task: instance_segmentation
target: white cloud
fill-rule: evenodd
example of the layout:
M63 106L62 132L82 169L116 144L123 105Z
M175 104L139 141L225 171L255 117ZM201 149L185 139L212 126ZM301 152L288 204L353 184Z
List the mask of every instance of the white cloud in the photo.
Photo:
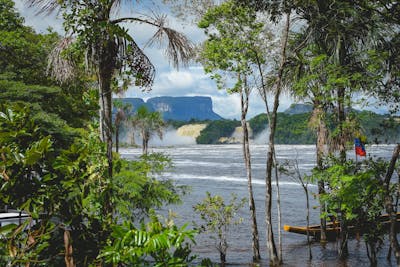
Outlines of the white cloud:
M152 89L149 93L141 93L140 90L134 87L130 88L126 94L126 96L133 97L142 97L165 96L163 95L172 96L181 96L198 95L213 94L217 93L216 87L213 81L203 72L202 68L195 67L182 70L175 70L170 68L162 72L158 72L156 78L154 85Z
M227 95L229 94L225 94L221 96L215 95L211 96L211 97L213 101L213 110L218 114L225 118L230 118L228 119L236 118L236 119L240 118L240 100L239 95L235 94Z
M187 88L192 86L194 81L194 75L191 73L187 71L173 71L171 72L162 74L162 78L167 79L169 83L173 85L178 88Z
M143 50L156 68L156 77L154 85L151 91L147 93L143 93L139 89L131 87L125 95L127 97L140 97L145 99L158 96L210 96L213 101L214 111L225 118L240 118L240 100L238 95L229 95L223 90L218 90L215 83L204 71L201 65L194 63L187 68L173 69L166 58L164 52L164 46L155 45L151 47L147 47ZM37 15L37 9L30 8L21 0L15 0L16 7L25 19L27 25L32 26L36 31L43 32L50 26L54 28L59 33L63 35L62 18L54 13L50 15L43 14ZM195 43L199 43L205 38L202 30L195 25L184 22L174 17L169 14L168 21L168 26L178 31L182 32L191 40ZM142 49L154 32L154 27L142 24L124 24ZM167 13L164 7L158 8L153 4L143 1L141 6L136 4L132 7L122 8L120 13L115 16L131 16L136 15L140 12L145 13L154 10L158 13ZM251 97L248 118L250 118L260 113L265 112L264 104L255 91ZM281 108L288 107L292 101L284 97L281 100Z
M64 32L62 24L62 18L55 13L49 15L45 13L38 14L38 9L33 7L29 7L23 0L14 0L16 9L20 12L21 16L25 18L25 25L30 26L38 32L42 32L42 33L46 32L49 27L53 28L57 32L62 33Z

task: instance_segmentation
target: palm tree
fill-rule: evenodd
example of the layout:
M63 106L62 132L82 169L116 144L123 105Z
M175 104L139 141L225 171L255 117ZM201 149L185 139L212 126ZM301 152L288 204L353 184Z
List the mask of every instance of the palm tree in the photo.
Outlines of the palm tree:
M42 12L51 12L60 9L64 19L64 25L66 36L54 50L49 61L51 66L50 73L61 82L73 79L76 75L77 63L73 56L65 57L65 50L71 49L75 52L70 54L75 55L81 51L84 55L86 69L96 76L99 94L100 118L100 132L102 140L107 143L108 173L112 178L112 92L111 85L114 77L122 76L127 77L137 86L149 90L154 80L155 70L154 66L122 24L127 22L151 25L156 28L156 32L147 44L151 45L160 42L165 36L168 41L166 54L176 68L180 63L187 64L193 53L193 45L184 35L166 26L166 16L144 17L130 17L114 18L122 4L120 0L103 0L27 0L31 6L38 6ZM125 1L133 6L136 1Z
M369 71L362 64L367 46L371 44L374 46L382 40L382 35L387 31L380 22L379 16L373 15L375 6L372 2L363 0L351 2L342 0L333 2L318 0L315 5L299 4L295 8L299 17L307 23L302 32L303 38L296 54L300 55L302 49L305 54L311 55L321 62L321 56L326 57L323 64L315 64L315 59L311 65L315 70L315 66L322 65L322 70L313 71L312 75L318 75L314 82L318 83L316 88L307 88L308 92L313 91L314 105L314 119L321 115L322 100L329 99L331 105L336 107L336 122L337 126L336 135L330 137L329 150L339 151L341 163L346 160L346 143L351 135L348 128L344 125L349 121L344 110L351 105L351 93L362 88L374 88L373 82L368 81ZM341 236L342 244L338 246L340 257L347 256L347 230L345 216L341 217ZM325 125L319 124L318 132L322 142L327 129ZM330 88L330 97L325 97L323 87ZM317 154L318 165L321 166L321 157ZM320 192L323 192L323 183L320 183ZM317 153L322 153L317 149Z
M143 155L147 155L148 151L148 144L151 137L153 133L156 133L161 140L163 136L163 131L165 124L163 120L160 112L150 112L144 105L138 108L136 113L132 119L132 123L133 127L138 129L142 138L142 147Z
M116 112L114 120L115 134L115 142L116 150L117 154L119 150L119 132L123 122L128 120L129 114L129 113L132 109L132 105L129 103L124 103L120 101L116 100L114 100L113 104L116 109L117 107L117 112Z

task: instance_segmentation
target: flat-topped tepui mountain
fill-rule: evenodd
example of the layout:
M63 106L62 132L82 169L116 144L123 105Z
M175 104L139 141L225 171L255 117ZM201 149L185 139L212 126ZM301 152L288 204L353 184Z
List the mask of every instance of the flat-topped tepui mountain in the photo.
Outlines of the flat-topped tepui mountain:
M290 107L285 110L284 113L289 115L298 114L302 114L311 112L313 108L312 105L308 104L302 104L296 103L298 104L291 104Z
M189 121L193 119L198 120L219 120L223 118L217 114L213 111L212 102L211 98L202 96L184 97L176 97L165 96L161 97L156 97L148 99L146 102L140 98L124 98L118 99L125 103L130 103L133 107L132 113L134 112L141 106L146 106L149 110L154 111L160 111L163 115L163 119L166 120Z

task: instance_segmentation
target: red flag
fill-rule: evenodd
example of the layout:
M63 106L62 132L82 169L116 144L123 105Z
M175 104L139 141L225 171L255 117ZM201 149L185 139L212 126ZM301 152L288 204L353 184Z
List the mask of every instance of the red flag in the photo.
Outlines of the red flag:
M355 138L354 143L355 141L355 151L356 155L362 156L366 156L366 151L364 145L359 138Z

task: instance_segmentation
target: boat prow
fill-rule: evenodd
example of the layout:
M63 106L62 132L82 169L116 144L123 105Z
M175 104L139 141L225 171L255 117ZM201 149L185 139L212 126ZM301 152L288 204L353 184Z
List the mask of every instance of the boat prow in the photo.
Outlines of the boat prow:
M308 231L309 236L316 240L320 240L321 236L321 225L310 225L309 227L305 226L296 226L284 225L284 231L298 234L307 235ZM337 222L331 222L326 224L326 231L327 241L335 241L338 237L340 233L340 224ZM350 225L348 227L349 233L354 236L363 234L363 230ZM381 216L382 224L388 229L390 225L389 216L386 214ZM396 215L397 222L396 227L398 232L400 229L400 211Z

